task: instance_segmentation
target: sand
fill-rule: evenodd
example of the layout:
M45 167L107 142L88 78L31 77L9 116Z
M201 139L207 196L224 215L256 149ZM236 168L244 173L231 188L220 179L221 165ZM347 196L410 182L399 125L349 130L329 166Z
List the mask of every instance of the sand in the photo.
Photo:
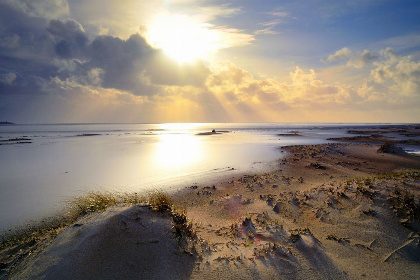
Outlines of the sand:
M42 252L31 262L27 265L26 269L12 278L19 279L187 279L193 268L196 257L180 251L177 241L172 237L171 228L171 216L167 213L160 213L143 206L118 206L109 209L97 215L83 218L59 235L50 245L47 249Z
M195 235L186 243L179 243L173 233L170 213L157 213L143 205L113 207L99 214L84 217L58 235L56 239L39 253L22 261L9 278L14 279L416 279L420 274L420 225L419 221L420 173L420 157L414 155L378 153L378 145L364 144L335 143L309 146L292 146L283 148L282 152L288 155L285 159L278 162L278 170L270 173L245 176L228 180L224 183L216 185L189 186L172 196L175 208L186 209L187 217L192 224Z

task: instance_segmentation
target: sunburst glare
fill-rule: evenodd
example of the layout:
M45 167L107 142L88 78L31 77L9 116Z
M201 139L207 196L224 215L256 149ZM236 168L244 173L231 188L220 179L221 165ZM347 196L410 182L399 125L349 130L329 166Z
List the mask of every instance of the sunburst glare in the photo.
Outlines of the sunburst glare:
M163 14L155 18L155 19L149 27L147 37L150 44L155 47L161 49L170 56L179 62L189 62L198 59L207 59L209 55L218 49L219 36L217 31L209 29L208 25L194 21L194 20L184 15L175 15Z

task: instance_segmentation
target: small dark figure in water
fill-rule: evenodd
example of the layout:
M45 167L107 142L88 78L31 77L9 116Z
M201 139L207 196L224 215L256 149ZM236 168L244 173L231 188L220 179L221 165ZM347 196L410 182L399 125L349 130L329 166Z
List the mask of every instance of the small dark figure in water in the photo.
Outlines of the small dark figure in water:
M216 133L216 130L214 129L213 128L212 133Z

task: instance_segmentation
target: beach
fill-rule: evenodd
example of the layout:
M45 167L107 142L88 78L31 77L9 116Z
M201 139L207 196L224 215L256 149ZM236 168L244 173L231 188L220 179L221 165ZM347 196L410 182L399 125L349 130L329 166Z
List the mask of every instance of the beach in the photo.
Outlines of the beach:
M6 279L248 279L415 279L420 273L420 157L392 146L382 150L383 143L364 142L360 139L338 139L334 143L282 146L279 150L279 156L274 170L229 176L222 181L188 185L168 195L171 201L160 208L146 198L144 202L122 203L82 216L71 223L55 228L53 232L30 236L15 242L2 243L1 253L2 277ZM280 137L299 137L297 132L288 132L289 136L285 133ZM393 128L381 130L385 135L396 132ZM417 132L416 128L411 127L405 133Z
M89 192L146 192L151 190L160 189L174 193L186 185L218 183L234 176L267 172L276 169L276 161L284 155L277 147L288 145L320 144L331 142L328 138L348 136L346 129L377 129L378 125L354 124L284 124L274 123L180 124L74 124L14 125L0 126L0 228L0 235L17 226L25 227L29 224L64 211L63 207L74 197L83 195ZM299 131L301 136L289 135L294 131ZM410 137L398 135L402 139L410 139ZM420 151L420 144L415 150ZM211 133L214 128L217 133Z

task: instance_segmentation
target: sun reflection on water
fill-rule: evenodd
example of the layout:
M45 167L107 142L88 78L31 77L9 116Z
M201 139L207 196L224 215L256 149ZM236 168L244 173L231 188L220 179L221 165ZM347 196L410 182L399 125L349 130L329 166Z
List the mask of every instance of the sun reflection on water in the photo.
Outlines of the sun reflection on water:
M188 134L163 134L159 136L159 142L157 143L156 152L154 156L155 164L161 168L170 169L179 169L196 164L201 160L203 155L202 152L201 145L199 140L196 136Z
M199 127L201 127L206 124L192 123L165 123L161 124L158 124L158 128L163 130L174 131L182 132L195 130L196 129Z

